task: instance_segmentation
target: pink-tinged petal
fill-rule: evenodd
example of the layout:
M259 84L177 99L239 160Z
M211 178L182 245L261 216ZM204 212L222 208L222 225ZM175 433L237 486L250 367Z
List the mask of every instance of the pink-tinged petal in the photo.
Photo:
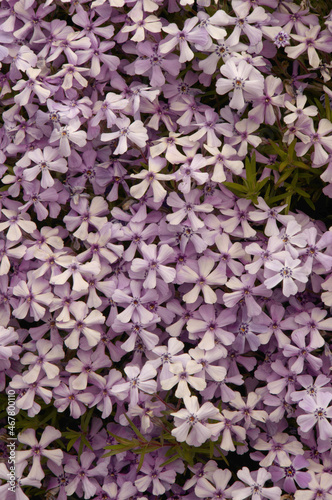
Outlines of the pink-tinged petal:
M315 426L316 422L316 418L311 415L300 415L297 419L297 423L298 423L300 427L303 432L307 432L313 428Z
M183 296L183 300L187 303L190 304L194 303L197 299L200 292L200 287L197 285L195 285L194 288Z

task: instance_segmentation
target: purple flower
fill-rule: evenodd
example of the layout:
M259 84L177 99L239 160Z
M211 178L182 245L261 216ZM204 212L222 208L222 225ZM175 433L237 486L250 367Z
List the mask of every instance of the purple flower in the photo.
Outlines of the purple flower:
M251 474L247 467L243 467L237 474L238 478L246 484L248 485L238 489L232 492L232 496L234 500L241 500L246 498L250 496L254 500L259 500L262 498L267 498L270 500L279 500L281 495L281 489L278 487L267 488L263 486L267 480L271 479L271 474L264 469L260 469L256 471Z
M29 476L33 479L40 480L44 478L45 474L41 466L41 457L44 456L58 465L62 464L63 454L62 450L58 449L47 450L46 447L53 441L61 437L61 432L58 430L51 426L47 426L43 432L39 442L36 437L34 429L28 429L18 434L18 441L31 447L31 449L29 450L16 451L16 463L18 464L31 457L33 458L32 468L30 469Z

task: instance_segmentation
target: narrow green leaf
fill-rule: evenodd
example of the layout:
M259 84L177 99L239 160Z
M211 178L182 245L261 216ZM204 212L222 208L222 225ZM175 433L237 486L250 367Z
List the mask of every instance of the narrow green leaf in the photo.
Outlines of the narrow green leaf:
M135 433L142 441L147 442L147 441L143 435L141 433L132 421L127 415L128 414L124 414L124 415L128 422L131 427Z
M282 159L286 159L287 157L287 153L283 150L280 147L280 146L272 141L269 142L269 143L272 147L279 155Z
M228 189L232 191L232 190L236 190L245 193L247 193L247 188L244 186L240 184L229 182L225 182L222 184L228 188Z
M288 149L288 157L290 161L290 163L292 162L294 154L295 146L297 142L297 140L295 137L294 139L290 145Z

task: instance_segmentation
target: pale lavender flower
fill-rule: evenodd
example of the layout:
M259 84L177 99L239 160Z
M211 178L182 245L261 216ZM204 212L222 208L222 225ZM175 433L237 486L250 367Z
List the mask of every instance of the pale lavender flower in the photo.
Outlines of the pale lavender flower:
M178 442L185 442L193 446L199 446L202 444L214 434L218 434L218 424L212 424L208 423L208 419L218 420L220 416L219 410L209 402L205 403L200 407L196 396L187 396L183 399L186 409L182 409L177 412L171 414L174 418L175 427L170 433L175 436Z
M81 126L81 122L78 118L74 118L69 124L59 128L54 128L50 138L49 137L49 142L52 143L59 141L59 151L63 156L68 157L71 153L71 147L70 142L71 142L80 147L84 147L87 142L87 133L83 130L79 130Z
M125 117L117 120L116 124L117 124L119 129L117 132L105 133L101 134L101 141L105 142L112 141L117 138L119 138L118 144L114 152L115 155L122 154L126 152L128 148L128 140L134 143L140 148L144 148L148 139L148 135L146 129L143 124L140 120L135 120L132 124L129 118Z
M303 455L304 453L303 446L296 438L285 433L278 432L267 441L261 438L256 441L254 445L254 449L268 451L268 455L258 463L263 467L267 467L275 463L283 467L290 466L292 462L289 455Z
M174 281L176 274L176 270L165 265L173 260L174 252L172 248L168 245L161 245L157 255L157 246L152 244L147 245L143 242L140 250L144 259L135 258L132 262L131 269L137 276L144 277L143 287L148 289L155 288L157 283L157 275L158 273L165 283L170 283Z
M201 194L199 190L195 189L184 195L184 200L180 198L177 193L173 192L167 197L167 204L172 207L177 209L176 211L166 216L166 220L172 225L177 225L183 221L186 217L190 224L191 228L195 231L203 227L204 227L204 222L197 216L195 212L202 213L208 213L213 211L213 205L206 203L200 203L199 199Z
M120 383L113 386L112 393L116 395L125 391L129 393L129 397L130 405L133 406L137 405L139 398L139 391L142 391L144 393L152 394L156 392L157 388L157 382L153 379L156 377L157 373L156 369L149 363L145 363L145 365L141 368L137 365L127 365L124 369L127 376L127 382Z
M14 308L13 315L17 318L22 319L26 317L29 313L34 319L36 321L40 320L45 314L46 308L42 306L47 306L51 303L53 296L49 282L41 278L33 279L30 273L30 276L27 282L21 280L13 287L13 294L20 298L18 305Z
M50 450L46 449L51 442L61 437L61 432L53 427L48 425L43 432L40 441L37 440L34 429L29 428L18 434L17 438L20 443L25 444L32 448L29 450L16 451L16 463L18 464L31 457L33 458L32 466L29 473L29 477L37 480L41 480L46 476L41 466L41 457L44 456L58 465L61 465L63 458L63 451L59 449L54 449Z
M259 28L251 25L258 22L262 24L267 23L268 19L268 15L261 6L257 7L255 6L253 11L249 14L251 6L249 2L243 2L234 4L233 8L237 18L230 17L225 11L221 9L214 14L211 19L216 25L225 26L236 25L229 38L231 45L237 44L241 35L244 33L249 39L251 45L256 45L262 40L262 32Z
M65 488L66 493L70 496L81 487L83 490L85 499L91 498L97 491L98 483L95 477L106 477L108 472L107 467L107 460L100 459L95 467L91 467L92 463L95 459L95 453L90 451L84 451L80 457L80 465L75 458L70 458L64 467L65 472L74 476L69 481Z
M151 186L153 194L153 198L154 202L159 202L163 201L167 194L167 191L159 181L166 181L174 179L174 174L165 174L159 173L166 165L166 159L159 157L154 158L149 158L148 170L143 170L137 174L131 174L131 178L143 180L138 184L136 184L130 188L130 194L134 197L140 199Z
M194 52L190 49L189 42L199 46L204 46L210 43L207 35L208 34L200 30L194 29L199 20L197 17L193 17L185 20L183 29L181 31L176 24L172 23L162 28L168 34L165 40L160 43L159 48L161 54L166 54L170 52L179 44L180 52L179 61L181 64L194 58Z
M309 471L311 479L308 485L309 489L303 490L297 490L294 495L295 500L299 500L300 498L304 500L313 500L319 498L323 500L331 500L332 498L331 487L332 489L332 477L330 473L322 473L319 478L313 471Z
M202 378L194 375L202 371L202 365L191 359L182 359L182 361L173 364L168 368L172 375L171 377L161 381L161 386L163 390L168 390L177 385L177 388L174 395L178 398L183 398L191 395L191 393L188 384L192 386L196 390L201 391L205 389L207 385L206 381Z
M264 80L259 71L242 59L239 61L233 58L227 60L225 64L221 67L220 72L227 78L218 78L216 86L217 93L223 95L233 90L233 94L230 103L230 107L234 109L242 110L245 105L245 99L250 100L253 98L258 97L263 93Z
M179 460L173 461L171 465L163 466L166 456L153 456L148 454L140 470L140 473L134 483L139 492L144 492L152 486L152 495L160 496L164 494L166 490L169 490L174 483L177 472L183 472L184 467L182 461ZM143 498L147 498L145 495Z
M185 302L190 304L196 301L200 292L203 292L204 299L207 304L213 304L218 300L215 291L210 287L214 285L224 285L227 279L225 275L217 268L213 270L215 263L213 258L209 257L200 257L194 269L189 268L187 265L183 266L177 273L179 280L183 283L193 283L196 285L182 297Z
M36 348L38 355L34 354L31 352L25 353L20 362L25 365L29 365L28 371L23 373L23 381L31 384L36 381L42 369L45 373L48 379L52 379L58 376L60 371L59 367L53 363L64 358L65 354L60 344L54 345L51 341L44 339L39 339L36 343Z
M314 68L318 67L321 60L318 55L317 50L325 52L330 52L332 49L332 38L330 33L326 32L321 32L321 28L319 24L306 29L302 28L298 34L291 34L292 38L300 43L295 46L289 46L285 48L285 51L290 58L297 59L302 53L307 52L310 66Z
M244 467L238 471L237 475L240 480L244 482L247 486L244 485L243 488L235 490L232 494L233 500L242 500L246 498L250 497L254 500L259 500L263 498L267 498L270 500L279 500L281 496L281 489L277 487L268 488L264 487L265 482L271 479L271 474L265 469L261 468L257 471L251 473L247 467Z
M63 382L57 387L53 391L54 402L54 406L56 407L58 412L63 412L69 407L71 417L78 419L87 411L86 405L91 404L94 399L94 395L90 392L84 392L77 390L72 387L72 381L70 378L67 385Z
M328 406L332 399L332 393L326 392L318 392L315 398L305 394L304 398L297 404L306 412L297 417L297 423L299 424L301 431L306 432L310 431L316 424L318 427L319 438L323 440L330 439L332 436L332 424L327 420L332 418L332 407Z
M195 494L200 498L206 499L227 498L232 498L232 491L236 490L237 488L241 487L241 483L236 482L231 486L227 488L228 485L231 478L232 474L228 469L218 469L212 472L212 476L208 477L209 481L204 477L199 479L195 488Z
M17 499L24 500L29 500L29 497L23 492L22 487L29 486L39 489L41 488L41 481L33 477L30 477L30 473L27 477L22 476L28 464L28 460L23 461L15 464L15 490L12 491ZM11 471L9 471L4 463L0 463L0 478L5 481L0 487L0 495L3 500L10 500L15 497L13 497L9 488L9 477L11 479Z
M190 338L197 337L198 332L202 335L202 339L197 346L201 349L210 350L215 348L215 343L218 341L225 345L230 345L236 339L233 333L224 329L223 327L233 324L236 320L236 316L235 311L228 311L222 310L217 317L214 307L208 304L202 305L199 310L199 314L195 314L194 317L190 318L187 324L187 329L190 334ZM225 356L227 352L225 349Z
M101 330L99 325L105 324L105 318L99 310L93 309L90 313L88 306L82 302L78 302L75 308L72 309L72 313L75 319L70 319L67 321L57 321L58 329L71 330L69 335L64 341L66 346L70 349L77 349L80 342L80 336L83 334L90 348L97 345L101 337Z
M282 287L283 293L286 297L296 294L301 286L296 282L305 283L308 281L308 274L301 264L300 259L292 259L288 252L284 251L277 255L281 259L265 262L265 271L264 275L266 278L264 281L265 286L269 289L274 288L278 283L282 282L283 288Z
M301 455L297 455L292 461L291 466L279 467L272 465L269 469L272 477L271 478L273 482L280 482L280 480L284 479L282 487L287 493L296 493L297 489L297 485L301 488L307 488L309 483L312 479L310 473L301 471L301 469L308 468L310 463Z
M37 229L36 224L32 221L28 215L24 213L20 213L14 210L10 210L3 208L1 211L3 215L7 218L7 221L0 222L0 232L8 228L6 235L9 241L17 242L22 236L22 231L27 233L31 233Z
M273 294L266 288L265 284L254 286L256 278L254 275L248 274L243 274L240 279L233 276L227 283L227 287L236 291L229 293L225 293L223 296L223 300L226 306L230 308L234 307L239 301L244 301L249 315L252 317L260 314L262 310L261 306L257 302L254 298L255 295L266 297L269 297Z

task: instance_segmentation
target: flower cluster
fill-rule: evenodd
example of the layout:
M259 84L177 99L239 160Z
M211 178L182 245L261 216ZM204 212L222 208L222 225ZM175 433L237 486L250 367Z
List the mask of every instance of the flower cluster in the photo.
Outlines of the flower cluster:
M108 500L145 499L279 499L283 496L332 499L332 390L331 377L332 235L326 215L332 195L332 153L331 88L332 16L323 0L313 12L303 3L287 0L93 0L3 0L0 7L0 65L2 125L0 132L0 389L16 391L17 438L15 494L8 486L6 433L1 434L4 461L0 465L0 499L33 498L41 493L47 498ZM313 219L315 202L322 210L324 221Z

